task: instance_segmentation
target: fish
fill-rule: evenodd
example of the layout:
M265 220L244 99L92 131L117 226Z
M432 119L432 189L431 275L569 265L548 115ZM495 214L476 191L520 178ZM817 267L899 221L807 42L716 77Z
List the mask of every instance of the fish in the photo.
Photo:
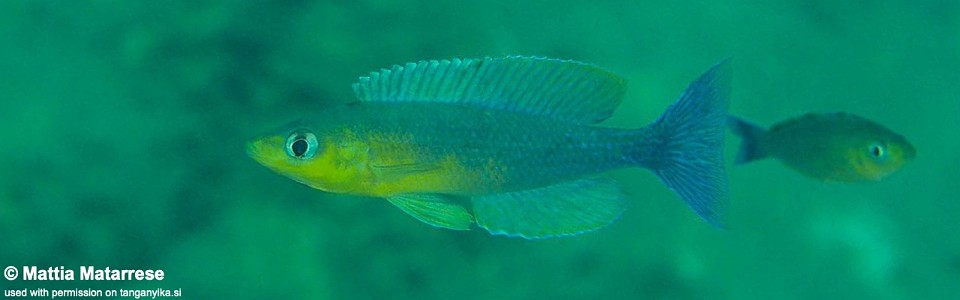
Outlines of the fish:
M728 61L722 61L696 79L658 120L640 128L622 129L594 125L609 118L625 96L626 79L594 65L575 61L538 57L511 56L494 58L425 60L371 72L353 84L356 100L312 113L247 143L247 153L255 161L273 171L312 188L332 193L383 198L419 221L444 229L468 230L475 224L495 235L535 239L571 236L598 229L615 221L627 207L627 198L619 184L600 173L629 166L651 169L667 186L679 195L694 212L711 225L722 227L722 212L728 199L728 184L722 155L728 103Z
M766 158L775 158L791 168L809 177L827 182L835 182L848 183L870 181L878 181L900 169L915 157L916 151L912 144L903 136L894 132L878 123L850 113L837 112L833 113L811 113L784 121L772 126L769 130L734 116L729 117L729 127L734 134L741 137L742 141L735 163L742 164Z

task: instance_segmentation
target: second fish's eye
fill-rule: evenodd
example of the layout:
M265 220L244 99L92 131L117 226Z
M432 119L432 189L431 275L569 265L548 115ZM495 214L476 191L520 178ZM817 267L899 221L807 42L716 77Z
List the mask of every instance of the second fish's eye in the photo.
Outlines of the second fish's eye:
M310 159L316 154L318 143L315 135L307 130L302 129L295 131L288 136L285 147L287 154L292 157L300 159Z
M886 156L886 151L885 146L879 143L874 143L870 145L869 150L870 155L876 160L883 160Z

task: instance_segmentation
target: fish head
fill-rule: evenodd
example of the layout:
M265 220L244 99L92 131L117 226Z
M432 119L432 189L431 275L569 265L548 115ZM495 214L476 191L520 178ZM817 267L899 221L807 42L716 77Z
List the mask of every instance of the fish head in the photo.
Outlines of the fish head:
M874 130L861 131L862 136L858 138L854 137L848 140L851 142L847 157L855 172L866 179L877 181L900 169L915 157L917 151L904 137L884 128L880 127Z
M262 165L275 172L301 183L320 190L337 193L348 193L357 189L363 171L358 162L366 151L357 148L355 143L349 143L349 138L329 128L314 126L306 126L301 122L285 127L291 129L282 129L249 141L246 148L249 156Z

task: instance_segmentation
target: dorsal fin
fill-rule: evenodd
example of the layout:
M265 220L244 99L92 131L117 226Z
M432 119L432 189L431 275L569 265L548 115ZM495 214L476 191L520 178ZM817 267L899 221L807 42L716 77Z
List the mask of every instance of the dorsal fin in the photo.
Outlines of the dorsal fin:
M777 132L803 122L809 122L816 119L822 117L816 113L808 113L801 116L796 117L785 120L771 126L769 130L771 132Z
M801 124L809 122L818 122L829 121L838 122L836 121L845 122L871 122L861 117L853 114L842 112L831 112L829 113L808 113L801 116L788 119L773 125L769 130L771 132L777 132Z
M809 126L813 125L830 126L824 124L831 124L835 125L840 124L846 124L846 126L854 124L873 124L873 122L869 120L854 114L843 112L829 112L827 113L810 113L797 117L785 120L772 126L769 131L772 132L779 132L785 130L789 130L794 127L799 126Z
M610 117L625 93L625 79L596 66L574 61L532 57L504 57L500 58L436 60L422 61L380 70L360 79L352 86L360 101L381 102L438 102L455 103L548 116L586 124L597 123Z

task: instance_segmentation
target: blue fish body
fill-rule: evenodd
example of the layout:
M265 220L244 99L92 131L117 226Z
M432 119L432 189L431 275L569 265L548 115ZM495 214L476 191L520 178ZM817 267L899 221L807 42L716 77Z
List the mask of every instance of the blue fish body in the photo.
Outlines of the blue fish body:
M325 111L292 123L275 134L253 141L247 150L258 162L301 183L330 192L382 197L423 222L443 228L466 229L474 222L493 233L528 238L544 238L577 234L610 224L626 207L624 197L615 181L593 175L626 166L651 169L699 215L715 226L722 226L721 213L728 196L722 153L727 103L726 62L722 62L697 79L657 121L637 129L620 129L595 126L610 116L624 95L624 80L595 66L575 62L536 58L510 57L478 60L426 61L373 73L353 86L360 101Z

